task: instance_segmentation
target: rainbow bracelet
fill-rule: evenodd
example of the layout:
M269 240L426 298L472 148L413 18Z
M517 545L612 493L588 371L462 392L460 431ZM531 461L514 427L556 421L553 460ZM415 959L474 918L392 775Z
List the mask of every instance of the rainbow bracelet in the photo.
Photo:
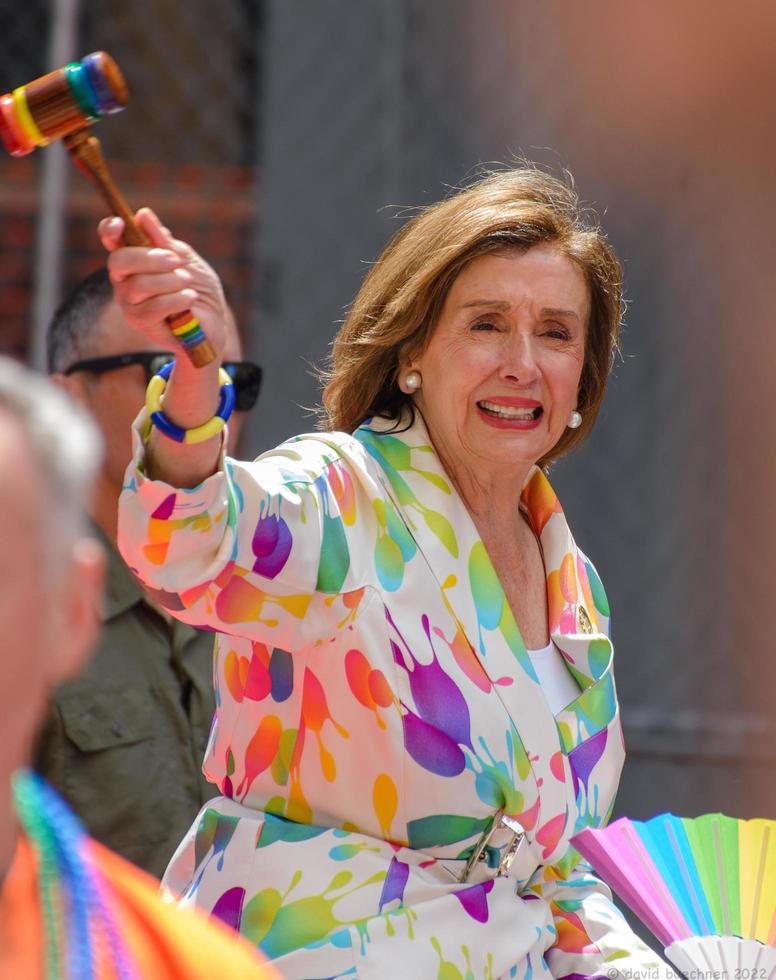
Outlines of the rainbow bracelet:
M172 423L162 411L162 399L175 361L171 361L166 364L151 378L146 391L146 406L150 421L159 431L169 438L179 443L194 444L208 440L220 432L231 415L235 405L235 398L232 380L223 367L219 369L220 394L218 408L215 415L205 423L190 429L185 429Z

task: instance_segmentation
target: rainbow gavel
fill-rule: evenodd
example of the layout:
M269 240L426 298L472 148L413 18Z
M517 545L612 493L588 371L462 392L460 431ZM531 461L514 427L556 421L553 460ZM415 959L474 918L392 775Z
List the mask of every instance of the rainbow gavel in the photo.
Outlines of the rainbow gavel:
M108 170L99 141L88 127L102 116L120 111L127 105L129 94L125 81L115 61L105 52L95 52L58 70L51 72L0 98L0 137L8 151L15 156L22 156L61 138L78 167L95 185L111 212L123 219L125 226L123 238L126 245L147 246L152 242L135 221L134 214L116 186ZM215 354L197 320L189 310L167 317L168 325L194 364L200 366L213 361Z

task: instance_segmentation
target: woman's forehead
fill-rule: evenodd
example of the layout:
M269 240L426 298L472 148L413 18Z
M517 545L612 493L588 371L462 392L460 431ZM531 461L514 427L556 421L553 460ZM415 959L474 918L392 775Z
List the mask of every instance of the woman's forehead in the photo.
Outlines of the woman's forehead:
M563 309L581 318L585 318L589 309L590 291L585 275L576 262L555 245L538 245L526 250L509 249L476 257L461 271L452 284L445 303L447 307L466 308L488 307L506 310L527 300L559 310Z

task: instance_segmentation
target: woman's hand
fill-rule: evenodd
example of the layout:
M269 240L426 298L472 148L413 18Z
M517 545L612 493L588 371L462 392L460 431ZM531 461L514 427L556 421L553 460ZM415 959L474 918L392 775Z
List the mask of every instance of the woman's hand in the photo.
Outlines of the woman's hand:
M108 269L116 301L128 322L154 342L166 346L180 347L165 322L167 316L190 309L200 322L219 360L225 344L226 305L220 281L212 268L187 244L174 238L152 210L144 208L137 212L137 223L151 240L152 247L124 246L122 242L124 222L117 217L102 219L98 231L103 245L109 253Z
M217 409L219 397L218 372L225 344L226 305L220 281L210 266L185 243L175 239L150 209L144 208L137 212L137 222L150 238L152 247L124 246L122 242L124 223L120 218L106 218L99 225L99 236L109 254L108 268L116 302L129 323L154 343L176 351L176 361L163 398L163 412L175 424L185 429L197 427L212 418ZM193 445L172 441L154 428L147 446L145 465L148 475L180 487L195 486L215 471L221 447L221 434ZM215 361L200 368L193 365L165 322L166 317L188 309L198 319L216 355Z

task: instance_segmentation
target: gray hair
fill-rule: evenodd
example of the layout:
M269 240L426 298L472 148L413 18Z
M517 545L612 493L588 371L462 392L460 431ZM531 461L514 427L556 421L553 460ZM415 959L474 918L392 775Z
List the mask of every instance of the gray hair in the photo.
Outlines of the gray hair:
M13 360L0 356L0 406L19 422L41 478L46 507L41 517L41 541L49 560L63 557L71 545L84 533L90 497L102 456L101 438L98 429L87 413L68 396L65 391Z

